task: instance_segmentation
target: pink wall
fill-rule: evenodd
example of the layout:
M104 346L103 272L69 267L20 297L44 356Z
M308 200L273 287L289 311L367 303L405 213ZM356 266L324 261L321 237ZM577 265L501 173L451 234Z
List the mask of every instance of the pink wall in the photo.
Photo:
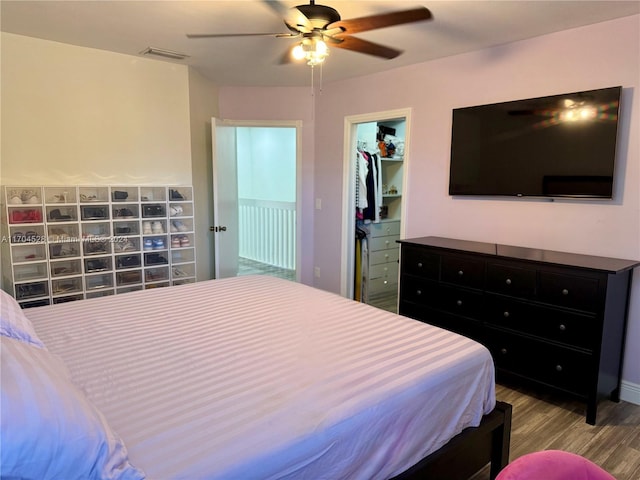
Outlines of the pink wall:
M220 109L223 117L241 119L272 118L296 118L315 115L314 133L308 137L315 149L311 156L305 144L305 187L314 191L305 193L304 231L313 232L313 258L308 265L320 266L322 275L314 284L320 288L339 293L340 279L344 116L412 107L410 156L404 198L407 203L406 238L433 235L640 260L640 99L637 91L640 86L640 16L633 16L466 54L441 59L377 74L324 85L322 94L316 97L315 110L300 109L299 100L309 94L307 89L221 89ZM485 200L452 198L447 194L451 119L451 109L456 107L583 90L617 85L624 86L620 131L616 198L609 202L596 202L521 200ZM623 379L640 386L640 268L635 273ZM322 198L322 210L313 210L313 198Z

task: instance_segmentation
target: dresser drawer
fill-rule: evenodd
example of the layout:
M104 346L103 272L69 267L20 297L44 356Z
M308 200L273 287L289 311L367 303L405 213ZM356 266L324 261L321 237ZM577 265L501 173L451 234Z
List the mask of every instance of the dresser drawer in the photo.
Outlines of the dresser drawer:
M369 243L369 250L374 251L383 250L397 247L397 240L399 240L399 235L394 235L392 236L374 237L370 238Z
M385 277L380 277L369 280L368 291L370 295L380 294L387 293L397 293L398 287L397 278Z
M586 395L589 382L589 369L592 359L589 354L549 344L491 329L487 329L486 345L491 352L497 368L579 395Z
M400 251L398 245L394 248L390 248L390 249L371 252L369 257L371 265L386 263L398 263Z
M565 310L543 307L495 295L486 294L486 322L492 325L532 335L556 342L591 350L594 336L595 317Z
M392 280L397 284L398 274L399 267L397 263L388 263L384 264L373 265L369 269L369 279L380 278L386 278Z
M405 277L402 278L401 295L403 299L456 315L474 318L481 318L482 314L482 293L471 290L444 286L435 282L415 277Z
M405 273L435 280L439 279L440 263L440 256L418 248L414 248L406 246L402 246L401 255L401 268L403 273Z
M544 302L560 306L588 311L596 312L601 300L599 293L599 282L597 278L572 275L559 274L545 271L540 271L539 299Z
M488 263L487 268L487 290L498 293L523 298L534 298L536 294L536 270L523 268L505 264Z
M444 282L480 289L484 288L484 281L486 262L480 259L464 256L442 255L441 262L441 280Z
M390 222L372 223L366 226L369 228L371 238L372 237L377 237L395 235L400 235L400 221L392 221Z

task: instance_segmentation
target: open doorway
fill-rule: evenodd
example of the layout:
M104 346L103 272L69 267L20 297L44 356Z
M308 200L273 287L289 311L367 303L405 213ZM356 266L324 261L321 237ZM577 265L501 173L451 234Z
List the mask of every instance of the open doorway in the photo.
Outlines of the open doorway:
M234 122L217 120L215 124L213 136L214 140L214 227L216 278L240 275L259 274L275 276L298 281L298 244L299 146L299 122Z
M345 120L345 138L343 200L342 275L341 293L345 296L390 311L397 312L398 291L399 247L397 240L404 236L404 221L407 163L409 158L407 150L410 118L410 108L348 117Z

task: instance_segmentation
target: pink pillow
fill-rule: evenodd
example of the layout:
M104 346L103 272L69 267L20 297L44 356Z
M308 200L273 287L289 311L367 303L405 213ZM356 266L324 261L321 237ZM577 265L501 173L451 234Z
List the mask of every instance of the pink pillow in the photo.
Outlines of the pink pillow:
M497 476L495 480L538 480L542 479L549 480L616 480L613 476L591 461L576 454L555 450L548 450L528 454L520 457L505 467Z

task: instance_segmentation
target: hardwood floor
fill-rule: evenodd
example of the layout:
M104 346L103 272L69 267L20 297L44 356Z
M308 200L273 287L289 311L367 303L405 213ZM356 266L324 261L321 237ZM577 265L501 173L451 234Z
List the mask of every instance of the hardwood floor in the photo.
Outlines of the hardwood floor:
M507 385L497 385L496 392L497 399L510 403L513 407L510 459L512 461L525 454L541 450L563 450L575 453L591 460L606 470L618 480L640 480L640 406L622 401L618 403L606 400L599 404L596 426L589 425L585 422L584 404L568 398L562 398L556 394L546 395ZM473 480L489 480L489 470L485 468L473 477Z

